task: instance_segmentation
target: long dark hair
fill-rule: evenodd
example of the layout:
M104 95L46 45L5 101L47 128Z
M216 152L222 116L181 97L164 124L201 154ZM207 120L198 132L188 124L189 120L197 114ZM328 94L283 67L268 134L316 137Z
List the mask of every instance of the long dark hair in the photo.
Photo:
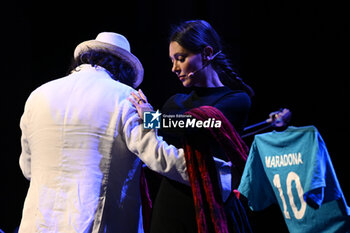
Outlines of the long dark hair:
M114 80L119 81L129 86L132 86L134 82L136 76L134 71L131 66L126 63L116 56L106 51L100 50L96 50L90 49L83 53L73 60L70 67L69 72L73 70L82 64L89 64L92 66L98 65L106 69Z
M211 63L213 67L218 74L222 83L230 88L234 90L242 90L246 92L250 97L254 96L254 92L252 88L244 82L237 74L232 67L231 62L223 51L223 47L219 35L209 23L203 20L192 20L190 21L186 21L175 27L173 29L170 36L169 42L175 42L179 43L182 47L192 52L197 54L202 52L205 47L210 46L214 49L214 54L221 51L215 58Z

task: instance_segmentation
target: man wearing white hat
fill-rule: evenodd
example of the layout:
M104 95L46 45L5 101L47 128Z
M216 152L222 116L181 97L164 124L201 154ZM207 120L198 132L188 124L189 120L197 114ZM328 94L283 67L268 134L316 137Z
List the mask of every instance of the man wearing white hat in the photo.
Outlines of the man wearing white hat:
M64 233L77 232L109 232L124 233L143 232L141 215L140 182L140 174L142 162L155 171L181 182L186 182L187 176L183 150L177 149L163 141L154 130L144 129L141 121L135 109L127 98L143 80L143 68L140 62L130 51L129 43L125 37L116 33L104 32L99 34L95 40L85 41L77 46L74 53L75 62L73 72L65 77L46 83L32 92L26 103L20 126L22 131L22 153L20 157L20 166L25 177L31 181L23 209L23 215L19 232L23 233L40 232L60 232Z

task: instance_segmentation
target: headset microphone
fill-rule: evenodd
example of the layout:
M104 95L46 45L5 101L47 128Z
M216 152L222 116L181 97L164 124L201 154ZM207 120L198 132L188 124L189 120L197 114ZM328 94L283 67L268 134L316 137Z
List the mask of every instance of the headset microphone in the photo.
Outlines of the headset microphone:
M209 61L207 64L201 67L201 68L187 74L188 79L189 78L192 78L195 74L196 73L201 70L205 68L209 63Z
M192 78L195 74L196 73L208 66L211 62L213 60L214 60L217 55L221 53L221 50L219 51L212 56L207 62L206 64L201 67L201 68L187 74L187 78Z

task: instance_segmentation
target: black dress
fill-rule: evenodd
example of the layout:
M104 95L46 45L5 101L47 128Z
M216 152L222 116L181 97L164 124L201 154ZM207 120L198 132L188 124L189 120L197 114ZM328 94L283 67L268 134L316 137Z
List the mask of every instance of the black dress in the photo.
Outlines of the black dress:
M151 233L197 233L196 219L192 194L191 187L166 178L162 177L159 189L154 202L151 223ZM242 132L251 104L249 96L244 91L233 91L227 87L203 88L196 88L196 86L190 94L177 94L168 99L161 111L164 114L182 114L190 109L205 105L209 106L213 106L219 109L233 125L238 132ZM181 136L181 132L170 130L162 130L160 133L168 143L182 148Z

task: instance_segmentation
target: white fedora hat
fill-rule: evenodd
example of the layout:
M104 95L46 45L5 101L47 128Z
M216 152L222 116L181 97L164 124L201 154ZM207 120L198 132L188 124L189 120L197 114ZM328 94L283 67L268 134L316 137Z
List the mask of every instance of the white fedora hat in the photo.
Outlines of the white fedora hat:
M143 79L144 72L143 67L141 63L137 57L132 54L130 49L130 45L127 39L122 35L117 33L111 32L102 32L97 35L96 40L90 40L80 43L75 49L74 54L74 58L77 58L81 54L89 50L100 50L107 51L111 53L120 58L129 64L133 69L135 73L135 78L134 82L132 86L135 88L139 86Z

